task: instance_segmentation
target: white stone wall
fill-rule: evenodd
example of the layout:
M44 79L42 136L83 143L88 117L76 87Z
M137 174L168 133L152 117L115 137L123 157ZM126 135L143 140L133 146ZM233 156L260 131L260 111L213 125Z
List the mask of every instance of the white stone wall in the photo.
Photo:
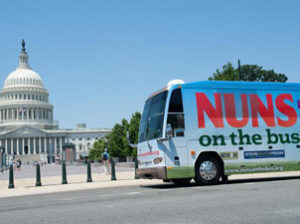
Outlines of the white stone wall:
M80 155L88 155L89 151L93 146L94 143L105 136L108 133L103 132L99 133L99 132L90 133L86 133L82 132L83 133L78 132L80 133L69 133L67 137L67 141L71 143L75 144L76 154L76 159L80 159Z

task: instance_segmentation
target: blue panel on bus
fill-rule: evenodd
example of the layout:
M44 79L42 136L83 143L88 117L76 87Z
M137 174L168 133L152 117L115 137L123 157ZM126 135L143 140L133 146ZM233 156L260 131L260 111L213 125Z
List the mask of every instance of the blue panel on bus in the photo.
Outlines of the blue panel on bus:
M285 157L285 153L284 150L267 150L263 151L245 151L244 154L244 158L247 159L252 159L275 158Z

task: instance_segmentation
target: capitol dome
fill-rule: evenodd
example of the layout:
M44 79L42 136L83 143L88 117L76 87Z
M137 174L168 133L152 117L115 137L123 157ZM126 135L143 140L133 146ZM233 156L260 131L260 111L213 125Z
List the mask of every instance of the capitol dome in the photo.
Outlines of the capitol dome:
M19 58L19 65L14 71L9 74L4 83L4 86L0 93L0 129L13 129L22 126L30 126L42 129L50 129L57 128L57 126L53 121L53 106L48 102L49 94L45 87L41 78L37 73L30 68L28 61L28 56L25 47L25 43L23 39L22 44L22 49Z
M42 80L38 74L36 72L29 68L17 68L16 70L9 74L4 83L4 89L12 87L25 86L33 87L37 87L44 88L44 86Z

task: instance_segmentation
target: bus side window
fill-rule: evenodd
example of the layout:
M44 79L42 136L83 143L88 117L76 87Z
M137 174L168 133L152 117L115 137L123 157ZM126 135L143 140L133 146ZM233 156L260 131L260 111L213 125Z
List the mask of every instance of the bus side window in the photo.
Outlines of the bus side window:
M176 137L183 137L184 135L185 124L184 123L184 113L183 109L182 96L181 89L175 89L172 93L169 106L167 124L168 122L171 126L173 130L173 136Z

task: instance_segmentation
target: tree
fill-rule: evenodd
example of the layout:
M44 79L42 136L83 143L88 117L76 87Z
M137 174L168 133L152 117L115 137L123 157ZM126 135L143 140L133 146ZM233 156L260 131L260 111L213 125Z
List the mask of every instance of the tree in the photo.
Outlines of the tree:
M106 136L107 142L107 147L108 151L112 157L137 156L136 155L136 149L129 146L127 139L127 132L131 133L130 134L130 139L132 143L136 144L138 141L139 123L140 125L141 113L137 112L131 116L130 122L123 118L120 124L116 123L110 134ZM90 151L90 158L97 159L102 158L102 153L104 152L105 144L105 139L101 139L94 143L93 147Z
M130 139L131 143L135 144L139 143L138 142L139 127L141 118L141 113L137 112L136 113L132 115L129 126L129 131ZM137 149L135 148L133 148L131 152L131 156L132 156L136 157L137 153Z
M102 155L104 151L105 147L105 139L101 138L103 139L100 139L93 144L93 148L91 150L90 148L89 154L89 158L95 160L102 160Z
M209 80L218 80L239 81L237 80L245 81L249 81L270 82L286 82L288 79L284 74L280 73L276 73L273 69L269 70L264 70L262 66L254 65L242 65L240 68L240 73L242 74L239 74L239 70L238 68L234 68L230 62L227 63L227 64L222 67L222 71L221 72L218 68L212 77L209 77Z
M117 124L113 127L112 131L108 136L108 149L110 154L114 157L119 157L126 156L130 150L130 147L127 142L126 137L126 132L128 131L129 127L128 121L127 120L123 118L121 124Z

